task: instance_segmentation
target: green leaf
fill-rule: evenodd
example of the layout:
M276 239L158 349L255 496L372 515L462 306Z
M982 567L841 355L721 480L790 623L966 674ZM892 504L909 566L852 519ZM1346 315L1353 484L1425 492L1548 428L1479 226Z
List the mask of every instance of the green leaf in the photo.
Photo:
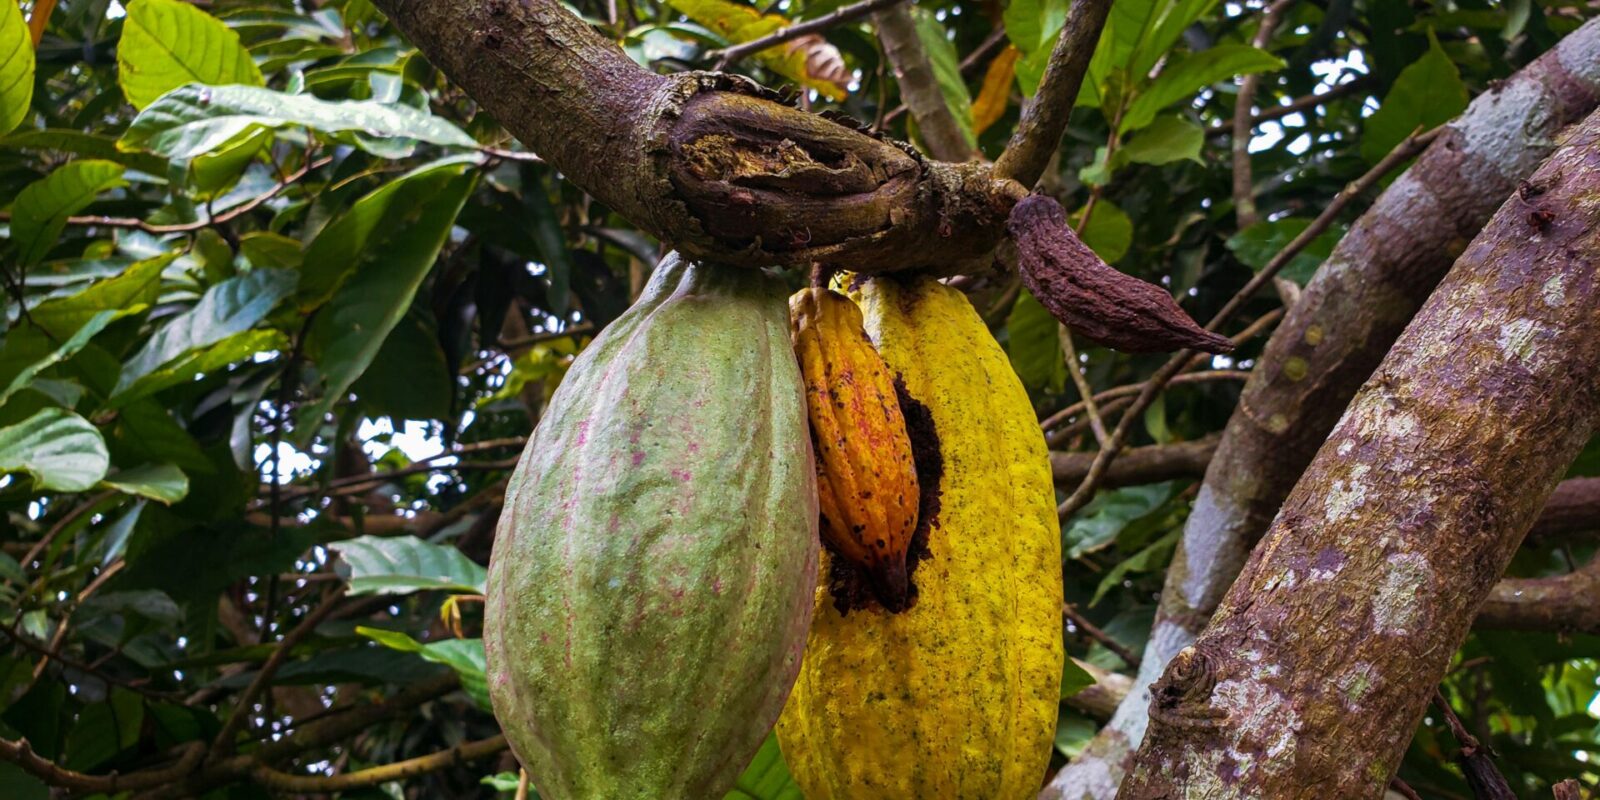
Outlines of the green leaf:
M424 644L402 632L384 630L358 625L356 632L392 649L415 653L430 661L448 666L456 671L461 680L463 688L483 710L491 710L488 694L486 675L486 660L481 639L452 639Z
M181 501L188 494L189 486L187 476L173 464L151 464L127 470L122 470L103 479L102 484L125 494L145 497L168 505Z
M1170 560L1181 534L1181 529L1175 528L1131 557L1120 562L1108 571L1098 586L1090 602L1091 606L1096 604L1108 591L1119 586L1129 573L1148 573L1164 568Z
M1053 47L1053 41L1064 24L1069 3L1064 0L1010 0L1003 13L1006 36L1026 56L1048 46Z
M1312 219L1300 217L1287 217L1282 219L1257 222L1235 234L1227 240L1226 245L1239 261L1257 271L1261 270L1281 251L1310 226ZM1304 286L1328 257L1343 235L1343 227L1335 226L1318 236L1288 263L1279 275Z
M351 595L370 594L402 594L425 590L436 590L480 594L485 591L486 571L455 548L431 543L414 536L379 537L363 536L329 545L344 560L339 572L349 577Z
M141 109L172 89L191 83L218 85L227 84L264 85L263 76L235 33L223 23L192 5L176 0L133 0L128 5L117 56L119 81L129 102Z
M324 394L304 418L318 422L372 363L388 334L405 316L422 281L429 272L468 194L476 183L476 172L452 178L436 193L415 208L416 219L375 248L368 248L355 272L319 313L308 336L307 351L316 362L325 382ZM302 426L302 436L310 437L317 429L317 423Z
M177 357L115 391L106 404L111 407L121 407L172 386L187 382L198 376L212 373L261 353L288 350L290 343L287 336L280 331L267 329L252 329L235 334L205 347L185 351Z
M161 274L179 255L175 251L132 263L116 275L99 280L76 294L44 301L30 311L31 320L56 339L63 339L71 335L98 313L109 310L136 314L159 299Z
M0 406L19 390L29 387L40 372L73 356L95 335L124 313L120 311L105 310L97 313L69 339L51 352L46 357L23 368L0 393Z
M1075 758L1084 751L1095 735L1098 727L1094 721L1070 709L1063 709L1058 718L1055 745L1057 751L1070 760Z
M48 128L35 130L19 130L0 138L0 149L19 150L34 150L73 154L89 158L108 160L151 175L161 175L167 172L167 160L147 153L118 150L115 138L63 128Z
M114 686L107 702L88 705L78 717L77 722L67 736L65 767L80 771L93 769L124 750L137 744L144 717L144 706L141 696L129 690Z
M256 231L241 236L239 240L239 251L252 266L261 268L298 269L303 262L304 256L300 242L294 239L275 233L263 231Z
M784 760L776 736L770 733L746 769L737 780L734 788L722 800L804 800L804 796L793 780Z
M70 162L23 188L12 204L11 237L16 243L22 263L29 265L40 262L53 245L67 222L68 217L92 203L101 192L127 184L122 179L124 168L114 162L93 159Z
M1164 68L1156 79L1134 97L1118 131L1125 134L1150 124L1158 112L1177 102L1191 98L1200 90L1222 80L1238 75L1264 72L1279 69L1286 65L1282 60L1260 49L1243 44L1225 43L1182 58Z
M1374 163L1380 160L1417 128L1431 129L1451 120L1468 105L1468 93L1456 66L1442 48L1430 29L1429 36L1430 48L1417 60L1402 70L1378 109L1365 120L1360 145L1362 158Z
M1131 245L1133 230L1133 223L1126 213L1113 204L1103 199L1095 204L1082 234L1083 241L1108 263L1115 263L1123 257ZM1074 219L1081 216L1081 209Z
M1096 681L1094 676L1080 666L1075 659L1069 657L1064 660L1063 669L1063 675L1060 693L1060 698L1065 699L1071 697L1086 689L1095 685Z
M1057 393L1063 391L1068 376L1059 337L1059 324L1029 291L1023 290L1019 295L1007 320L1008 342L1008 356L1015 371L1027 388Z
M145 150L172 159L189 159L216 151L254 129L308 128L341 143L352 145L381 158L395 159L410 156L417 142L456 147L476 147L476 142L449 121L408 106L367 101L325 101L311 95L295 95L249 86L214 86L186 85L171 91L144 109L121 137L119 148Z
M1201 127L1180 116L1164 116L1159 118L1116 151L1114 167L1129 162L1159 165L1185 160L1203 163L1200 156L1205 139L1205 132Z
M543 182L530 176L525 183L524 202L533 215L531 235L538 247L540 257L546 267L549 280L547 295L549 311L556 316L564 316L567 312L573 267L557 213L545 193Z
M368 369L351 387L362 400L369 415L408 419L444 419L449 415L454 383L441 348L435 324L427 314L413 307L386 338Z
M365 251L382 249L388 237L397 237L423 219L422 209L429 199L435 197L463 173L475 160L467 157L453 157L426 164L396 178L357 200L348 211L322 229L306 248L299 283L300 308L309 311L327 301L360 266Z
M912 10L918 36L929 58L935 77L946 103L962 132L969 146L976 146L976 138L973 132L972 99L961 73L959 64L960 58L944 27L936 18L931 10L919 7Z
M27 116L31 105L35 70L35 56L30 32L18 2L7 2L0 10L0 55L0 82L0 133L12 132Z
M0 428L0 472L11 473L24 472L32 476L38 489L47 491L80 492L91 488L103 478L109 466L109 455L100 432L80 415L58 408L46 408L17 424Z
M1120 537L1127 528L1142 520L1164 513L1164 506L1174 497L1176 485L1173 481L1100 492L1063 530L1063 548L1068 559L1075 559L1108 547Z
M123 393L136 381L186 353L207 347L249 329L265 317L278 303L294 291L299 276L294 272L280 269L255 269L243 275L225 280L209 288L193 308L172 318L153 335L136 355L126 361L114 392Z

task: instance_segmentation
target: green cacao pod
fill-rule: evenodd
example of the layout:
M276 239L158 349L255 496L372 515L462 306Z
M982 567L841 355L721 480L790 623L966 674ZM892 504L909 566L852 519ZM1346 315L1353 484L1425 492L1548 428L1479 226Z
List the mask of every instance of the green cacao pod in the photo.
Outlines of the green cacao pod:
M662 800L720 798L732 786L781 711L799 665L810 619L818 556L814 470L801 379L789 339L784 287L758 270L688 264L673 254L658 266L643 296L579 356L559 387L510 481L490 564L484 636L491 700L513 750L547 800Z
M924 491L935 484L940 498L927 543L929 555L916 572L919 594L916 604L898 615L872 608L843 615L822 587L803 667L777 729L780 745L796 781L809 800L1017 800L1034 797L1042 782L1054 741L1063 663L1060 543L1047 449L1026 392L985 324L962 293L929 278L907 283L890 277L863 280L852 293L862 309L867 331L890 368L899 373L909 396L928 408L937 440L940 474L923 482Z

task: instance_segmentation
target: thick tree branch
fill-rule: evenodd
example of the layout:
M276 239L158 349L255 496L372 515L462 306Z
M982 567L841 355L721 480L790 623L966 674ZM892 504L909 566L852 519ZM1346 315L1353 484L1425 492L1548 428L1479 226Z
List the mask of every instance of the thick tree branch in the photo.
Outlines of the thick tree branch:
M191 742L183 748L181 756L170 766L147 769L125 775L112 774L103 776L83 773L64 768L34 752L26 738L16 741L0 739L0 759L14 764L50 786L66 788L74 792L114 794L126 791L137 791L167 784L189 773L199 764L206 747L200 742Z
M1535 543L1582 534L1593 535L1600 531L1600 477L1568 479L1557 486L1540 517L1528 534L1528 538Z
M1036 184L1058 147L1111 6L1111 0L1078 0L1070 6L1065 24L1032 100L1027 102L1011 139L995 165L995 176L1014 180L1030 188Z
M1074 664L1092 676L1095 680L1094 684L1067 698L1063 702L1070 707L1078 710L1091 717L1101 721L1109 719L1131 688L1133 681L1128 676L1100 668L1079 659L1072 659Z
M1114 795L1148 720L1149 687L1169 659L1193 641L1285 497L1354 394L1453 261L1453 257L1515 187L1553 149L1556 132L1600 101L1600 21L1590 21L1501 85L1475 99L1465 114L1404 174L1399 177L1347 233L1268 343L1222 438L1169 571L1136 691L1078 760L1059 772L1041 797L1106 800Z
M502 734L486 739L462 744L444 751L354 772L329 776L299 775L278 770L263 764L255 767L249 774L253 781L272 790L283 792L326 794L379 785L387 782L405 780L490 756L506 749L508 743Z
M1576 571L1554 577L1532 578L1508 578L1497 584L1480 611L1476 624L1480 628L1600 634L1600 558L1595 558Z
M1300 480L1201 637L1172 661L1152 689L1149 732L1118 795L1129 800L1170 797L1203 785L1211 797L1377 796L1392 778L1420 717L1475 616L1562 474L1600 421L1600 382L1590 367L1600 359L1600 282L1600 203L1600 112L1581 122L1474 240L1363 387ZM1261 754L1252 764L1228 763L1226 753Z
M1202 477L1217 447L1217 438L1207 438L1202 440L1164 445L1153 445L1129 449L1107 469L1100 484L1107 487L1137 485L1175 479L1190 479ZM1051 452L1050 457L1054 480L1059 485L1074 486L1086 476L1097 455L1092 452Z
M378 0L379 7L430 59L526 145L595 198L687 256L746 266L805 265L821 260L865 273L920 268L947 274L987 267L1011 206L1026 193L1014 182L993 179L987 165L928 162L904 145L874 138L843 118L805 113L776 101L777 96L737 76L699 73L658 76L635 65L619 48L551 0Z
M972 157L973 151L948 105L934 75L932 65L920 39L910 10L903 5L897 5L878 12L875 17L879 38L896 77L902 97L916 123L920 137L934 157L946 161L965 161Z

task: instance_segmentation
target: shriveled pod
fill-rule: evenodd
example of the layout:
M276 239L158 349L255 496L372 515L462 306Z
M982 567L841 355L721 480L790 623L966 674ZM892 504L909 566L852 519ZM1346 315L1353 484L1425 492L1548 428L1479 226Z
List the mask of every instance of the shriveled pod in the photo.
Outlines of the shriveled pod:
M903 611L914 597L908 560L918 520L919 488L910 438L892 372L866 335L861 312L851 300L823 287L804 288L790 298L792 340L801 366L816 457L821 537L841 559L863 571L877 601L890 611Z

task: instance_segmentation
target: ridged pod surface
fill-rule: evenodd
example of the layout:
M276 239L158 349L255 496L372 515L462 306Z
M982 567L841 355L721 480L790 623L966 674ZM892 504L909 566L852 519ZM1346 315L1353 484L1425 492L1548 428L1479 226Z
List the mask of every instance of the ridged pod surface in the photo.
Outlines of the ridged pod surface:
M860 310L850 299L823 287L802 289L790 298L792 338L803 376L816 455L821 536L834 552L866 572L875 595L884 607L898 612L911 600L907 556L918 521L919 490L908 430L895 390L893 375L866 335Z
M722 797L757 750L784 703L799 663L811 614L818 557L814 473L800 374L791 349L784 287L758 270L687 264L671 254L656 270L642 297L583 351L561 384L510 481L489 570L484 638L491 698L498 719L541 796L550 800L699 800Z
M1046 446L1025 392L998 345L962 293L929 279L907 285L882 277L863 282L855 293L869 332L889 366L899 373L910 396L928 406L943 459L940 509L927 542L932 556L918 568L919 600L899 615L873 609L842 615L834 609L826 587L819 589L805 661L777 730L791 772L809 800L1005 800L1033 797L1042 782L1054 739L1062 671L1060 543Z

